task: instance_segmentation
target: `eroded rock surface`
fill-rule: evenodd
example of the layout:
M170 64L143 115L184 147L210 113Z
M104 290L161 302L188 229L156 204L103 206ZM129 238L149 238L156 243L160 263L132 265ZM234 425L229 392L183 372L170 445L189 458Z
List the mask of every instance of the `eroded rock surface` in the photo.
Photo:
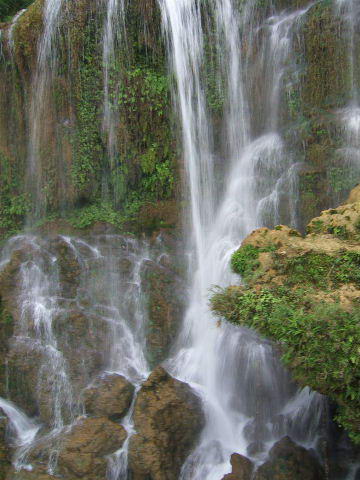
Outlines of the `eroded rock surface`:
M123 417L129 409L135 389L133 385L122 376L115 374L102 376L95 380L95 382L85 390L83 395L86 412L91 415L96 416L106 416L112 419L119 419Z
M143 480L151 478L153 480L177 480L183 463L193 447L204 424L204 416L202 411L201 402L188 385L171 377L162 367L158 367L143 385L137 397L134 413L134 422L137 433L131 438L129 456L130 469L134 480Z
M251 461L247 458L239 454L233 453L230 460L232 468L232 472L224 476L222 480L250 480L254 467Z
M255 476L255 480L325 480L324 472L313 454L304 448L296 444L288 437L285 437L277 442L271 450L269 456L269 460L261 466L259 468Z
M89 418L81 420L63 439L58 466L61 473L66 479L81 478L88 480L106 480L107 461L106 456L120 449L124 442L127 436L125 429L120 425L104 417L98 418Z

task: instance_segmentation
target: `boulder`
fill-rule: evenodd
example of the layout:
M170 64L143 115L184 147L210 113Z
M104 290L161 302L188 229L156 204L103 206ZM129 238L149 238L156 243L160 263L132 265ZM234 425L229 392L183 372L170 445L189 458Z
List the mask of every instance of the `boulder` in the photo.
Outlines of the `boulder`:
M98 377L88 388L86 388L83 394L85 408L87 413L93 416L105 416L115 420L122 418L126 413L130 407L135 388L127 379L120 375L114 374Z
M325 480L325 474L314 455L309 451L293 442L289 437L285 437L274 445L269 454L269 460L260 466L255 476L255 480Z
M204 415L202 411L201 401L188 385L171 377L162 367L158 367L152 373L140 390L136 400L134 411L134 421L136 433L130 440L129 455L129 466L133 480L144 480L150 478L154 480L178 480L182 465L196 443L197 437L204 425Z
M121 448L127 436L125 429L120 425L115 423L104 417L98 418L88 418L81 420L66 434L62 440L61 449L58 460L58 467L59 471L66 479L71 478L86 478L86 480L106 480L107 461L106 456L115 452Z
M222 480L251 480L252 471L254 467L251 461L247 458L239 454L233 453L230 460L232 468L232 472L224 476Z

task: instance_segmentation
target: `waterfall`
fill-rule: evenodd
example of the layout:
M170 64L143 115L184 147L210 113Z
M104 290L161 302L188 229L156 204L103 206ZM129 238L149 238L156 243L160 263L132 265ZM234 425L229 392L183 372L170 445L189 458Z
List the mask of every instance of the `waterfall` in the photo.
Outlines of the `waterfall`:
M229 270L230 257L241 241L251 230L266 224L273 225L280 220L279 204L289 186L296 185L296 167L285 147L279 128L281 100L284 88L284 76L292 74L291 51L292 37L311 5L303 10L276 14L260 19L254 12L256 2L249 0L242 5L240 15L231 0L214 0L212 4L216 19L217 50L224 53L218 75L225 75L226 99L223 113L227 144L220 161L213 145L211 119L205 97L204 68L204 39L200 3L196 0L160 0L171 65L177 81L177 105L182 124L184 158L186 162L190 194L195 256L191 261L190 275L193 280L190 301L175 355L167 364L174 375L191 384L204 400L207 424L197 447L183 468L182 479L217 479L229 470L228 461L231 453L236 452L252 457L257 462L263 460L274 441L287 433L305 445L315 445L321 418L322 398L316 394L297 390L275 356L269 343L262 341L252 332L227 325L218 327L209 310L207 299L212 285L225 286L236 280ZM252 111L261 100L263 130L253 134ZM216 189L215 163L221 161L226 182L224 190ZM254 80L249 73L252 61L258 68L257 74L264 93L256 97ZM295 193L290 191L287 197L290 207L294 211ZM290 217L295 220L296 212L292 211Z
M57 51L56 53L57 36L61 18L63 3L67 0L45 0L43 8L43 19L44 29L40 37L38 45L36 69L31 83L29 117L29 138L27 164L27 191L33 195L32 202L34 206L30 216L30 223L45 213L46 204L44 196L43 173L43 169L41 163L41 143L47 127L45 115L47 102L49 102L53 76L55 74L57 62Z
M83 389L90 385L94 377L114 373L125 376L138 390L150 373L146 358L146 329L148 321L146 298L143 282L144 269L150 264L160 262L158 252L153 250L144 242L114 234L95 235L86 241L75 237L60 236L50 239L27 235L13 237L4 248L0 266L2 270L7 268L16 252L23 252L19 272L16 300L19 316L10 348L10 371L14 362L27 356L33 364L29 374L34 382L31 388L41 419L50 429L38 433L39 425L30 421L23 423L24 418L4 402L0 402L0 406L14 423L19 441L14 463L20 468L25 466L28 454L38 445L50 444L48 470L55 474L60 438L84 411L81 402ZM133 433L132 415L135 398L132 406L122 423L129 436L121 450L109 459L109 478L113 480L124 479L123 475L127 470L127 451L130 438ZM70 278L67 268L66 262L70 262Z
M21 17L26 11L26 9L22 9L15 15L11 23L11 25L8 32L8 42L10 49L11 53L13 53L14 49L14 31L16 27L18 21Z
M116 96L118 81L113 79L113 71L115 67L116 58L115 53L124 35L124 0L108 0L106 16L104 24L103 43L103 76L104 80L103 117L102 127L106 137L107 150L110 166L110 176L114 168L117 154L117 143L116 132L118 116L116 101ZM115 81L115 87L112 85Z
M352 172L360 169L360 114L359 91L358 74L360 70L360 65L358 59L359 49L358 51L358 44L360 19L360 4L355 0L336 0L336 6L337 12L344 21L344 34L348 47L349 77L349 101L347 106L340 111L340 116L342 127L344 131L344 145L340 151Z

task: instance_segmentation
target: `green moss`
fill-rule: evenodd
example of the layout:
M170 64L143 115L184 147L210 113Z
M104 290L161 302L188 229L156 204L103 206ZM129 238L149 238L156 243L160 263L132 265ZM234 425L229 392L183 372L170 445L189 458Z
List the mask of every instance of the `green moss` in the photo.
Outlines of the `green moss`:
M34 0L0 0L0 22L3 22L10 21L12 16L13 16L20 10L28 7L33 1Z
M79 66L76 93L77 107L77 129L74 141L75 152L72 167L72 176L74 185L79 190L79 195L94 198L98 196L101 183L101 166L104 160L104 153L100 134L101 130L100 113L101 94L102 90L101 81L101 67L100 54L97 47L97 33L96 26L94 22L89 21L83 33L83 52L79 60Z
M240 275L245 279L249 278L260 265L258 259L260 253L259 248L255 247L252 245L245 245L232 254L231 263L232 270L236 273Z
M322 289L326 288L330 289L343 284L353 283L360 286L360 253L356 252L348 251L334 256L317 253L309 253L299 256L285 259L281 256L275 254L275 265L280 275L286 275L286 285L293 286L299 284L311 286Z
M29 209L30 201L28 194L20 193L20 173L10 158L5 155L0 153L0 164L1 168L0 181L0 237L5 238L14 234L17 233L22 226L24 218Z
M333 398L338 404L338 422L349 432L350 436L356 443L360 443L360 392L358 387L360 380L360 307L357 303L351 312L345 311L339 304L318 302L311 299L311 290L290 291L286 288L262 289L259 294L256 290L230 287L216 292L211 299L211 305L216 314L235 324L255 329L260 333L280 343L283 353L282 359L291 369L297 381Z
M240 274L245 281L249 281L252 277L257 269L260 265L258 259L260 253L265 252L271 252L277 249L274 245L270 245L267 247L259 248L250 244L241 247L235 252L233 254L231 258L231 267L234 273Z

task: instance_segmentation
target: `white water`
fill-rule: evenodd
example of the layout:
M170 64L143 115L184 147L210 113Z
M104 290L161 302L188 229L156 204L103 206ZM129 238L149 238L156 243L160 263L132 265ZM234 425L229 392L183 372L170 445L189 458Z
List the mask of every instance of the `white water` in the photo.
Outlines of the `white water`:
M39 217L45 213L45 204L43 178L43 170L40 157L42 140L47 127L45 115L46 107L50 94L53 76L56 70L57 60L56 41L61 18L61 14L63 5L66 0L45 0L43 9L44 25L44 30L39 40L36 69L32 80L30 96L29 123L29 137L27 165L27 179L28 191L32 193L33 199L34 210L31 214L30 222Z
M16 293L18 317L13 338L10 345L10 356L21 359L26 355L36 365L35 382L32 391L43 422L48 427L43 435L34 436L40 426L28 419L28 430L17 421L19 438L29 440L18 442L14 463L19 468L25 468L32 449L40 445L48 445L48 471L56 474L58 452L61 444L61 437L83 412L81 401L81 391L99 375L114 373L123 375L138 388L150 373L146 358L146 338L145 331L148 321L142 275L147 265L158 261L158 253L151 252L147 244L130 238L110 234L95 236L86 241L82 239L62 236L50 239L26 235L12 238L4 248L0 269L6 268L15 251L24 252L19 270L18 285ZM108 476L109 480L125 479L124 474L127 470L127 450L131 436L134 432L132 424L132 407L122 423L128 433L128 438L120 451L110 458ZM71 261L76 272L78 266L78 277L69 290L64 289L64 280L61 276L61 265L64 260ZM71 324L74 313L82 329L82 318L86 319L86 330L72 331ZM98 367L92 363L93 356L100 356L101 363ZM76 335L76 348L72 336ZM58 248L66 250L61 255ZM15 417L8 406L8 410Z
M15 436L15 445L19 447L23 447L29 445L34 439L39 429L39 425L31 420L20 410L11 402L0 398L0 409L5 413L9 420L10 426Z
M124 0L108 0L106 16L104 24L103 43L103 75L104 87L103 110L103 117L102 128L106 135L107 153L109 158L111 174L114 167L117 154L117 141L118 111L116 103L116 98L118 78L114 78L113 70L115 69L116 59L116 48L120 43L125 33L124 16Z
M284 76L290 66L292 36L308 9L270 17L261 25L256 25L253 16L255 1L246 1L240 16L230 0L214 0L213 5L216 17L218 48L224 56L221 69L226 78L228 97L223 111L227 142L223 167L227 181L223 196L216 187L215 170L216 154L212 147L211 122L205 99L202 72L204 58L204 43L199 2L195 0L160 0L171 62L177 81L178 109L182 124L184 157L186 162L191 201L194 255L190 269L193 280L191 297L176 355L167 362L173 374L192 385L204 399L207 423L197 447L183 468L182 479L216 480L229 471L229 454L236 452L251 456L257 461L263 460L268 449L275 440L286 434L307 445L314 445L319 431L322 399L317 395L297 391L272 351L271 345L262 341L253 333L227 325L218 326L208 307L209 289L214 285L224 286L237 281L229 270L230 255L251 230L266 223L272 225L280 220L279 207L281 197L295 181L296 169L284 147L278 128ZM258 64L266 101L262 135L252 136L250 105L254 102L244 66L248 67L254 59ZM257 58L251 50L256 35L262 46ZM295 220L294 204L289 200L290 218ZM247 53L241 57L241 44L247 44ZM289 191L289 199L294 199L295 192Z
M347 106L339 112L341 122L344 132L344 145L340 150L350 169L360 169L360 115L359 90L360 86L358 80L360 65L358 58L359 53L358 44L360 20L360 3L356 0L337 0L335 2L337 13L343 19L344 25L344 36L347 42L348 46L349 76L349 88L350 98Z
M11 25L8 32L8 42L11 53L13 53L14 49L14 34L16 26L18 21L21 17L26 11L26 9L22 9L15 15L11 23Z

